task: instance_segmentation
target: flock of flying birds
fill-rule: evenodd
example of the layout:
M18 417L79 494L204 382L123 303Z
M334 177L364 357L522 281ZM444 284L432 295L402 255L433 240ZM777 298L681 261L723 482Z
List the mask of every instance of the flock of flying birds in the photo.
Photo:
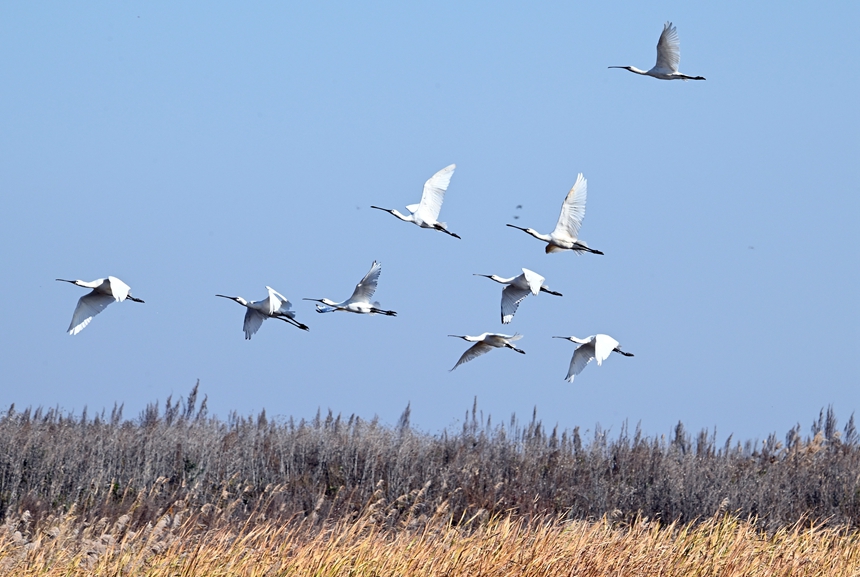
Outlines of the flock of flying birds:
M555 229L550 234L542 234L533 229L507 224L546 243L545 253L565 251L603 255L601 251L591 248L577 236L586 212L587 182L581 172L564 200ZM88 325L93 318L113 302L128 300L141 303L145 302L131 295L131 288L117 277L89 281L55 279L93 290L79 299L68 330L70 335L76 335ZM403 214L396 210L371 206L420 227L437 230L457 239L462 237L448 230L446 223L438 220L445 194L456 166L452 164L439 171L426 181L420 202L406 207L409 214ZM306 331L310 328L298 321L288 299L271 287L267 286L268 296L260 301L248 301L241 297L215 295L232 300L246 308L243 327L246 339L250 339L267 318L278 319ZM369 271L357 285L349 298L339 303L327 298L305 300L317 302L316 311L322 313L342 311L360 314L377 314L396 316L397 312L381 308L380 302L371 301L377 288L381 269L380 263L374 261ZM491 275L480 275L504 285L501 302L501 318L503 325L511 322L521 302L530 294L537 295L541 292L556 296L563 296L544 285L545 278L533 271L523 268L520 275L508 278ZM676 28L667 21L658 42L656 65L647 72L631 66L609 66L664 80L706 80L700 76L689 76L679 72L680 46ZM632 353L621 350L618 341L605 334L597 334L586 338L560 337L578 344L570 363L566 380L570 382L595 358L600 366L613 351L632 358ZM522 354L526 353L512 344L523 337L519 334L510 335L485 332L478 336L462 335L449 335L475 344L465 351L451 370L495 348L508 348Z

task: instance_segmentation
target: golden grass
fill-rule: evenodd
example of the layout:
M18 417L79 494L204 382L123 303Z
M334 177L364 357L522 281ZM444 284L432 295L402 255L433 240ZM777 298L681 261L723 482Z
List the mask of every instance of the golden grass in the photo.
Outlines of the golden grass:
M425 521L419 528L382 529L371 513L357 520L328 523L295 522L284 524L261 521L240 527L203 528L199 514L182 521L182 514L163 515L157 524L135 532L125 529L126 518L110 526L104 521L84 528L70 515L29 538L17 530L23 520L0 527L0 574L11 576L249 576L303 575L312 576L583 576L819 576L860 576L860 533L800 524L766 535L751 524L726 514L695 525L663 525L642 521L621 527L604 520L595 522L550 520L528 521L512 517L485 518L457 524L437 518Z

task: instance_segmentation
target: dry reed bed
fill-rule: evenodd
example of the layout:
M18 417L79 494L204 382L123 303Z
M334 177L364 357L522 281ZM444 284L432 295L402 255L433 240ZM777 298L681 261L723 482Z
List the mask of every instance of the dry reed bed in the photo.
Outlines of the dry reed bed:
M525 517L565 515L568 519L595 519L617 511L626 522L640 516L685 523L730 510L742 518L755 518L759 527L772 532L806 517L835 526L860 527L860 440L851 418L841 432L832 410L823 411L804 439L797 425L780 442L774 434L762 442L717 442L715 433L687 434L680 422L671 435L650 437L623 428L612 437L597 426L592 434L546 429L534 414L530 422L491 423L474 406L459 430L451 428L435 436L410 428L408 406L397 426L325 414L307 422L232 415L224 421L207 415L204 402L197 406L197 386L185 400L150 405L136 420L123 419L120 406L109 414L74 416L50 408L0 413L0 523L29 510L33 532L42 528L43 520L74 510L84 523L130 515L129 525L136 529L156 522L172 503L182 501L196 511L206 506L229 512L233 523L243 523L252 513L285 520L297 515L329 519L354 518L371 500L398 504L395 517L414 506L429 515L444 501L456 519L486 509L491 515L510 513Z
M731 515L720 515L695 525L665 524L641 520L626 526L603 521L528 520L511 516L452 521L439 515L417 528L383 529L371 511L357 520L315 523L305 520L286 523L263 521L237 528L229 524L206 529L197 515L182 521L180 514L164 515L156 523L136 532L126 529L121 520L111 527L101 522L81 530L79 520L68 516L29 540L19 532L0 534L0 571L9 576L145 575L150 576L265 576L288 575L342 576L583 576L777 576L852 576L860 574L860 536L857 531L798 524L768 534Z

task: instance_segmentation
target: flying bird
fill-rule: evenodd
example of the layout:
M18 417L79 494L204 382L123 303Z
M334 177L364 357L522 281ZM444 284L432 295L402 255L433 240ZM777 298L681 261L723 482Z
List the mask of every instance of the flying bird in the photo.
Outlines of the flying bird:
M657 60L655 66L647 71L641 70L632 66L611 66L607 68L622 68L641 75L647 75L658 79L669 80L679 79L684 80L706 80L701 76L688 76L678 71L680 59L680 43L676 29L671 22L666 22L657 45Z
M352 296L343 302L337 303L327 298L317 299L306 298L302 299L320 303L324 306L316 305L317 312L324 313L339 311L351 312L361 314L383 314L389 316L396 316L397 312L380 309L380 303L370 301L376 291L381 270L380 262L374 261L370 270L356 286Z
M458 239L462 237L452 232L448 231L446 223L437 221L441 209L445 194L456 166L454 163L439 171L425 182L420 203L406 206L410 214L405 216L395 209L387 209L372 205L371 208L385 211L404 221L413 223L423 228L428 228L438 230Z
M587 181L580 172L574 185L568 193L564 200L556 227L550 234L541 234L531 228L523 228L510 224L506 226L521 230L538 239L548 243L545 250L547 254L560 251L571 250L578 254L585 252L603 255L601 251L589 248L585 242L577 237L585 212L587 189Z
M235 297L218 294L216 296L232 300L247 308L243 325L246 340L250 340L252 336L258 331L264 320L271 318L282 320L307 332L309 327L295 320L295 312L291 310L291 304L288 299L267 285L268 297L259 301L248 301L241 297Z
M503 289L501 303L501 316L503 325L510 323L521 301L531 294L537 295L542 291L555 296L562 296L562 294L551 290L543 283L545 278L533 271L523 268L523 273L515 277L505 278L493 275L474 274L480 276L488 278L498 283L508 285Z
M602 362L606 360L613 351L628 357L634 357L632 353L626 352L621 349L618 341L607 335L603 334L598 334L582 339L573 336L567 337L552 337L565 339L580 344L576 349L571 360L566 380L572 383L576 375L580 374L587 364L596 358L598 366L602 365Z
M143 303L144 301L132 296L130 287L118 278L110 276L105 279L101 278L90 282L78 280L55 279L58 281L67 282L81 287L94 289L79 299L68 330L69 335L76 335L90 323L93 317L100 313L112 302L121 302L127 299L136 302Z
M525 352L511 344L512 341L516 341L522 338L520 334L507 335L496 333L489 333L485 332L477 336L469 336L447 335L450 337L460 338L470 342L476 342L473 346L466 350L455 365L450 371L452 371L460 365L486 353L495 348L509 348L521 354L525 354Z

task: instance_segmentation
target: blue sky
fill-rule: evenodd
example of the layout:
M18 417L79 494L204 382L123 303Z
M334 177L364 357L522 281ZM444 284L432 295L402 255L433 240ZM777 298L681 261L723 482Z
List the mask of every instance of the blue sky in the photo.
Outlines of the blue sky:
M0 5L0 252L6 337L0 351L0 403L95 411L119 401L132 418L150 401L186 394L198 378L212 412L312 417L319 408L393 423L410 402L414 425L432 433L457 424L474 400L497 421L530 417L534 406L546 425L618 430L625 419L652 434L668 433L675 422L750 439L808 424L830 403L844 422L858 407L860 249L860 114L857 106L860 5L773 6L744 3L599 3L591 7L518 3L315 3L132 3ZM588 179L588 207L580 235L605 256L544 253L542 243L504 225L511 222L549 232L579 171ZM146 304L113 304L75 338L64 333L82 290L52 279L107 277L121 277ZM457 163L441 216L462 241L397 221L369 205L397 208L419 201L423 181L448 164ZM249 342L242 336L242 309L215 293L262 299L269 284L291 299L309 333L269 320ZM345 299L375 259L384 266L377 297L397 318L317 313L302 297ZM706 82L666 82L606 68L611 65L653 66L657 40L665 20L674 21L681 39L681 72L708 77ZM472 273L514 276L523 267L535 270L565 297L528 297L509 326L499 324L500 286ZM584 335L609 333L637 356L589 366L572 385L563 381L574 346L552 335ZM526 356L499 349L448 373L468 344L445 335L519 331Z

